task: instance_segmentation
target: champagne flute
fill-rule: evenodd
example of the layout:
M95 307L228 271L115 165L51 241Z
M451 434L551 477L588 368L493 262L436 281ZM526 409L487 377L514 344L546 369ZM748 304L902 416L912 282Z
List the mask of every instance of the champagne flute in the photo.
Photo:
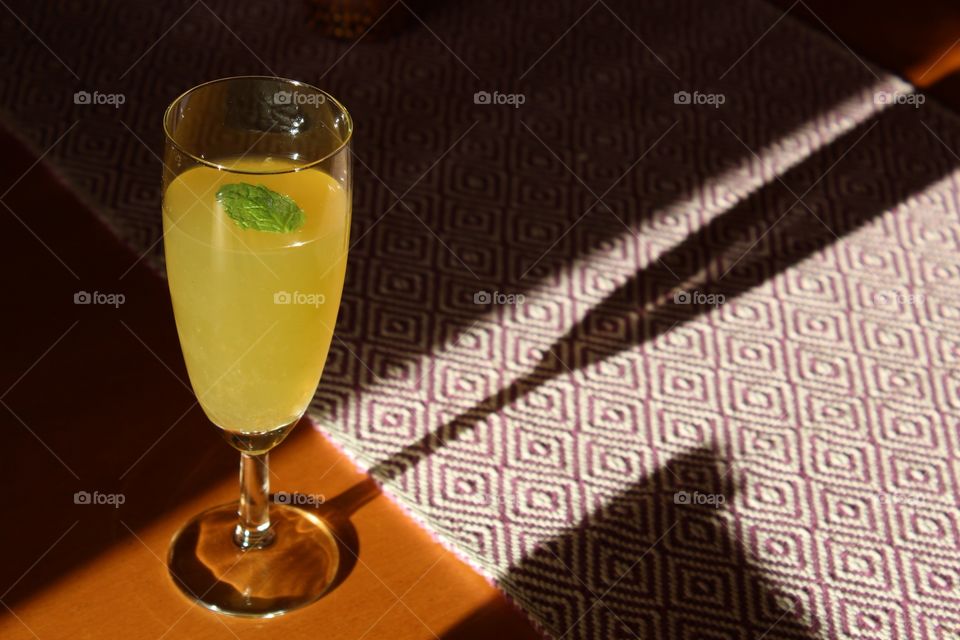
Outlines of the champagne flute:
M167 275L178 333L192 388L204 412L241 454L239 502L212 508L190 520L174 537L167 562L174 581L188 596L216 612L259 617L274 616L317 600L332 583L339 563L336 541L327 525L313 514L290 505L269 504L268 451L281 442L302 416L314 394L326 360L342 292L348 248L351 205L351 118L343 106L327 93L306 84L278 78L253 76L214 80L191 89L171 103L164 116L163 226Z

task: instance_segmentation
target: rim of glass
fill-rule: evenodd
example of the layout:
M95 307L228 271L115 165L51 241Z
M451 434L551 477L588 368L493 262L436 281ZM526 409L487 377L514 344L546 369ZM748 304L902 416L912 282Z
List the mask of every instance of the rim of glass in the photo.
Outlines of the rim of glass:
M215 79L193 86L182 93L171 102L165 110L163 116L163 127L166 140L179 151L194 161L202 165L231 173L254 175L272 175L296 172L311 168L338 154L346 148L352 138L354 125L352 117L344 105L329 93L310 84L304 82L276 76L252 75L242 75ZM239 80L270 80L282 82L293 86L305 88L310 91L323 95L325 100L331 101L346 119L347 131L346 135L335 149L329 153L304 165L289 169L258 171L232 169L221 164L199 157L186 149L174 139L168 127L168 119L173 109L185 98L196 91L211 85Z

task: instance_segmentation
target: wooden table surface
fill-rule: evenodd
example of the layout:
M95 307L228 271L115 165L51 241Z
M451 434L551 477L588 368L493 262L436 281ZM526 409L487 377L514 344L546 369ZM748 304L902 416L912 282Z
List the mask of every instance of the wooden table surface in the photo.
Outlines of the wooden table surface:
M165 283L124 247L31 153L3 133L0 230L3 270L5 349L0 365L0 418L8 453L0 468L7 503L1 539L5 553L0 572L0 639L28 638L242 638L246 637L444 639L489 637L494 632L510 638L539 638L524 617L493 587L424 532L305 420L273 454L272 490L323 494L327 501L321 509L341 538L344 568L335 588L317 603L277 619L256 621L217 615L189 602L172 584L163 561L172 535L189 517L210 506L236 500L238 458L195 403L183 365ZM124 295L120 306L73 304L79 291ZM123 505L74 504L77 491L123 496Z

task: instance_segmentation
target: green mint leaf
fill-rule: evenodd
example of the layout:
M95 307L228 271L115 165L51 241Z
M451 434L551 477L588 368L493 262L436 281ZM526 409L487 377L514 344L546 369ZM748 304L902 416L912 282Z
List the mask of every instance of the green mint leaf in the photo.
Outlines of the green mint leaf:
M275 192L263 185L254 185L246 183L234 183L225 185L218 190L216 197L234 223L242 229L249 229L277 233L290 233L302 227L305 221L305 214L293 199L288 196Z

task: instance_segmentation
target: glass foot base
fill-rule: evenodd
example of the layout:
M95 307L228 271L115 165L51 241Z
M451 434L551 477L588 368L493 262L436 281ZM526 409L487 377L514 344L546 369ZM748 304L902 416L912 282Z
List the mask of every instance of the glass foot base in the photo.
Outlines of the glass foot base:
M318 599L333 584L339 564L339 553L335 538L326 524L312 513L292 507L274 504L270 506L270 516L274 535L271 544L263 548L243 550L234 542L234 534L238 521L237 502L208 510L191 519L173 538L168 557L168 567L174 581L189 598L214 611L233 615L255 617L272 617L308 604Z

